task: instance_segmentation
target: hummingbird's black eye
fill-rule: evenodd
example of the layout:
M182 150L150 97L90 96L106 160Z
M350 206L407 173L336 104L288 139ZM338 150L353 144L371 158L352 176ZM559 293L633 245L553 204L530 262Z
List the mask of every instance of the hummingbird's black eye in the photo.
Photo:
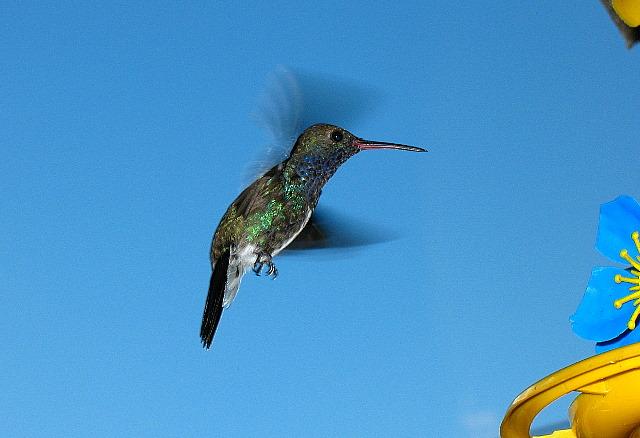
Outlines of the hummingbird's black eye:
M334 130L330 135L330 137L333 141L337 142L341 142L343 140L343 136L342 132L338 130Z

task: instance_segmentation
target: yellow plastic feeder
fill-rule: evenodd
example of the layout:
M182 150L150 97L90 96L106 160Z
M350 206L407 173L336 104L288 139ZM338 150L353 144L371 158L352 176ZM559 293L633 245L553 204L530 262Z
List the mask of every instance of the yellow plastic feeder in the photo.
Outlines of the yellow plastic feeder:
M528 388L515 399L509 408L501 424L500 433L501 438L531 438L530 430L533 420L542 409L565 394L575 391L580 393L572 403L569 410L571 429L557 431L544 437L564 438L640 438L640 344L632 344L594 356L553 373Z
M640 25L640 0L612 0L612 6L615 11L620 18L630 27L636 27Z

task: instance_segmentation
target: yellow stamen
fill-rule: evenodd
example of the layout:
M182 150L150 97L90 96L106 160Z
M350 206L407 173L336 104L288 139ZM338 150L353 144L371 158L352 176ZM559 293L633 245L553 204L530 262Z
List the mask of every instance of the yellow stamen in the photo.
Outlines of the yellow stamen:
M640 291L638 291L624 297L620 299L614 301L614 307L619 310L622 306L622 305L630 301L636 300L640 299ZM634 305L638 305L635 302Z
M640 254L640 234L638 231L634 231L631 236L636 246L636 248Z
M637 307L636 308L633 314L629 320L627 326L630 330L634 330L636 326L636 321L638 317L640 314L640 307L638 307L638 304L640 304L640 300L634 301L634 305Z
M613 305L616 309L620 309L624 304L633 301L634 311L627 323L627 327L631 330L635 330L637 320L640 315L640 256L632 257L625 248L620 251L620 257L629 262L632 268L628 270L633 277L625 277L619 274L614 275L614 281L619 284L623 282L635 286L629 286L630 294L624 297L614 301ZM640 233L637 231L633 231L631 237L639 254L640 252Z
M620 251L620 257L624 259L632 265L636 270L640 270L640 263L632 258L628 253L629 252L625 249L624 249Z
M614 281L619 284L619 283L623 282L640 285L640 278L634 278L624 277L620 274L616 274L614 277Z
M636 327L636 322L640 314L640 262L640 256L636 256L635 259L629 255L629 251L623 249L620 253L620 257L626 260L634 268L629 270L633 277L624 277L617 273L613 278L614 281L619 284L623 282L637 286L629 286L630 294L626 296L614 301L613 305L616 309L620 309L625 303L632 301L635 308L631 317L627 323L628 330L634 330ZM637 230L631 233L631 238L640 254L640 234Z

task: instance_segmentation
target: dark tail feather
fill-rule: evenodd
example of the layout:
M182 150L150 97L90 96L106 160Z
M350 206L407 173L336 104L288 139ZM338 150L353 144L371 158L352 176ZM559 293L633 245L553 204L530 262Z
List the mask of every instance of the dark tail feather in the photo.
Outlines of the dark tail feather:
M204 310L200 334L201 340L204 348L210 348L215 333L220 320L223 308L222 306L227 280L227 275L230 253L227 249L216 262L211 276L209 288Z

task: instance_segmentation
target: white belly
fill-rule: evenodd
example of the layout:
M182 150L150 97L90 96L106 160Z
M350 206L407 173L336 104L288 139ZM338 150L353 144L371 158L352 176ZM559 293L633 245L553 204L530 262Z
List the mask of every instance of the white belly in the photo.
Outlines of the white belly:
M226 308L232 303L238 291L241 279L248 268L253 267L257 256L260 250L254 245L250 244L246 244L236 248L230 255L230 259L227 274L227 283L225 288L225 292L223 300L223 307ZM272 257L276 255L289 245L299 234L310 219L312 211L309 209L301 226L283 245L271 254Z

